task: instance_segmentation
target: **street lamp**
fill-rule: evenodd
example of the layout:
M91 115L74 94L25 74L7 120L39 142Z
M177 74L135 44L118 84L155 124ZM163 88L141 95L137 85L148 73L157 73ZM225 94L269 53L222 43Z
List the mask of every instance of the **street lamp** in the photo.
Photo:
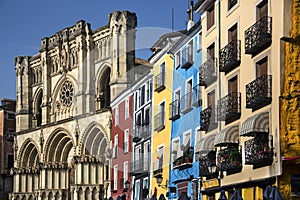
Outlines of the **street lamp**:
M165 189L168 187L168 181L167 179L165 185L161 185L163 180L163 177L161 176L157 176L156 179L156 181L159 187L161 187Z

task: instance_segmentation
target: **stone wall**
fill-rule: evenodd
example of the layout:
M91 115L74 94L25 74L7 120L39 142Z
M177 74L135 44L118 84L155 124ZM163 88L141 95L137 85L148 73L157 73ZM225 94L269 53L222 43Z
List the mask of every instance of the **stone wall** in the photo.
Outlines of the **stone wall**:
M280 124L281 144L281 155L286 158L291 158L300 155L300 14L300 0L293 0L292 9L292 28L290 36L292 38L288 38L285 43L285 62L283 71L284 75L283 78L283 82L281 102L280 108L281 120ZM300 159L296 159L293 161L283 161L283 173L279 180L279 186L282 193L285 199L291 199L291 182L290 184L291 176L290 178L291 173L299 175L300 171L294 171L297 167L299 170ZM298 167L294 166L298 164Z

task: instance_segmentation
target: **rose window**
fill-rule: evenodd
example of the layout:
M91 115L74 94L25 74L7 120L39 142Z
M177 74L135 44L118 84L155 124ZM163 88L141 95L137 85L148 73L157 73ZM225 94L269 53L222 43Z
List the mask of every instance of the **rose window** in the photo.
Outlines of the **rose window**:
M70 81L66 81L63 85L61 89L60 98L61 102L64 106L68 106L67 107L72 105L73 100L74 96L74 89L73 85Z

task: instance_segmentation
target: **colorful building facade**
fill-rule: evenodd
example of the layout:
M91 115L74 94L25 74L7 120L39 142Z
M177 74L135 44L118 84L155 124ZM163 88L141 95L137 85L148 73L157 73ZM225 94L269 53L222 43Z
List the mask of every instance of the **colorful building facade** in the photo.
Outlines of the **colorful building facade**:
M170 153L171 121L167 119L167 113L169 113L169 109L168 105L172 102L173 66L173 59L172 55L168 54L168 51L179 38L181 34L176 32L163 35L151 48L154 53L150 59L150 62L153 66L153 107L152 111L153 115L152 120L152 145L151 149L152 155L152 174L150 183L151 187L150 192L151 196L155 196L157 199L165 197L168 190Z
M200 124L200 113L202 105L199 67L202 61L201 32L201 25L199 21L191 27L186 33L173 47L169 52L175 57L174 61L173 70L172 103L169 104L169 113L168 117L172 124L171 133L170 175L169 176L169 193L168 198L171 199L183 198L183 196L190 197L193 199L199 199L198 189L199 163L195 154L195 144L201 139Z
M200 154L200 173L201 191L203 199L219 198L221 189L225 191L225 195L229 198L236 195L241 196L245 199L262 199L267 186L277 186L278 181L277 177L282 174L282 162L280 150L279 117L279 106L281 66L284 60L282 55L283 51L281 38L290 30L289 23L286 23L285 15L290 9L286 1L271 1L267 0L251 1L222 1L206 0L196 2L196 11L201 14L203 59L201 67L203 109L201 113L201 124L200 129L204 132L205 136L198 144L197 150Z

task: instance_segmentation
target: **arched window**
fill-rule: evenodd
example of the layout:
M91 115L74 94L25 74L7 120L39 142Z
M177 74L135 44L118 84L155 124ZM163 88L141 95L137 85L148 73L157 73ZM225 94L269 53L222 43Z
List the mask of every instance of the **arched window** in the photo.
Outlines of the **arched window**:
M36 102L36 109L35 107L36 111L36 119L38 128L40 125L41 127L42 121L42 92L43 91L39 92Z
M100 77L100 78L97 85L97 105L98 103L97 108L100 109L105 108L109 108L110 104L110 84L109 86L110 80L110 68L107 67Z

